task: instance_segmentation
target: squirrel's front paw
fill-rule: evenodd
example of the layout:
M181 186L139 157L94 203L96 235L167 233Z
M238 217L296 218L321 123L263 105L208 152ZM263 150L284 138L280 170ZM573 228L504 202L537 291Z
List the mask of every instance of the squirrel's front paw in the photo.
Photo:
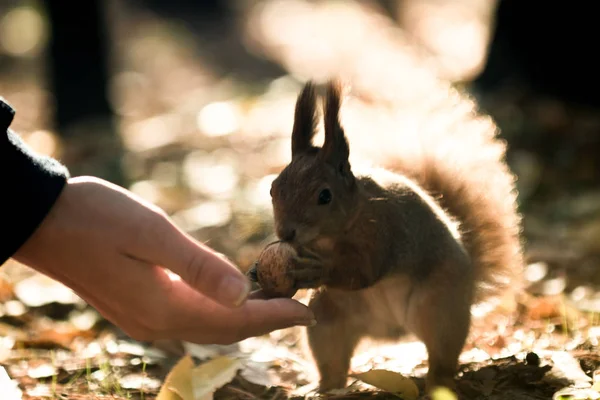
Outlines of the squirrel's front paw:
M317 288L325 283L325 279L326 269L324 263L320 260L314 258L297 256L293 258L293 268L288 270L287 274L295 283L295 288L302 289Z

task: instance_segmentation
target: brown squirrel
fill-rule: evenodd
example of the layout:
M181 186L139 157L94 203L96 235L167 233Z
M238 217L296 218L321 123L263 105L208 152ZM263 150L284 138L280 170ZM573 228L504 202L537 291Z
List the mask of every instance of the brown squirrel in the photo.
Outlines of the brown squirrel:
M291 141L291 161L272 183L271 192L276 234L283 241L291 243L300 254L289 273L298 288L315 289L309 304L315 315L318 324L307 329L308 343L320 374L319 391L345 387L351 359L360 338L393 339L411 331L425 344L428 354L429 368L425 382L428 391L439 385L454 389L459 357L470 329L472 305L511 286L522 265L520 234L520 216L517 211L515 181L503 159L505 146L493 132L483 132L479 141L459 156L473 161L462 163L462 170L435 150L436 143L428 143L418 163L398 162L402 175L389 172L383 181L375 175L355 175L349 161L349 144L340 120L341 88L337 81L327 82L324 108L324 142L321 148L313 145L318 123L316 85L308 81L297 98Z

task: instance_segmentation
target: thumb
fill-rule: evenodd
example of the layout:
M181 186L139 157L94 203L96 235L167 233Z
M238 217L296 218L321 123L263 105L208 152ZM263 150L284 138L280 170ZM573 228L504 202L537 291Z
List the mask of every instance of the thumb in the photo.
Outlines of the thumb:
M144 259L149 262L166 268L178 275L189 285L194 289L204 294L223 306L234 307L242 305L247 298L251 288L251 284L249 280L236 266L207 246L197 241L181 230L167 217L153 219L156 226L146 232L138 243L140 244L137 254L145 254Z

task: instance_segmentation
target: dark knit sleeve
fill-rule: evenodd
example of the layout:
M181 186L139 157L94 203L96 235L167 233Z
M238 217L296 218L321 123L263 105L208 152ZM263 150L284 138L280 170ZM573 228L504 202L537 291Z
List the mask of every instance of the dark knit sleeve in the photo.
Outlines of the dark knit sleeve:
M34 153L22 140L17 134L9 129L15 114L13 108L0 97L0 225L3 232L0 241L0 265L10 258L31 235L41 223L55 202L62 190L69 176L68 169L54 159Z

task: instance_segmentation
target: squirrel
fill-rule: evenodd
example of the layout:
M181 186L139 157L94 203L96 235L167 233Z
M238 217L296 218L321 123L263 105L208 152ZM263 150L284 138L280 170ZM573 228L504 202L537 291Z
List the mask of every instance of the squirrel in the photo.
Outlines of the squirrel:
M478 138L453 148L461 149L450 157L435 147L443 144L427 142L418 162L398 160L399 171L381 170L363 174L351 169L349 143L340 119L342 92L339 79L327 80L323 111L324 140L321 148L313 144L319 120L316 87L313 81L306 82L296 100L291 138L291 160L273 181L270 189L275 231L279 239L294 246L300 255L294 259L294 267L288 271L298 288L313 290L308 305L316 317L317 324L307 328L308 345L319 371L319 392L345 387L353 353L361 338L396 339L409 332L423 342L427 349L429 369L425 378L426 392L441 385L455 391L458 359L470 330L472 305L512 287L522 267L523 260L520 237L521 220L516 201L516 179L504 160L506 144L488 129L478 130ZM465 140L469 135L457 136L451 140ZM453 163L453 157L461 157L463 163Z

